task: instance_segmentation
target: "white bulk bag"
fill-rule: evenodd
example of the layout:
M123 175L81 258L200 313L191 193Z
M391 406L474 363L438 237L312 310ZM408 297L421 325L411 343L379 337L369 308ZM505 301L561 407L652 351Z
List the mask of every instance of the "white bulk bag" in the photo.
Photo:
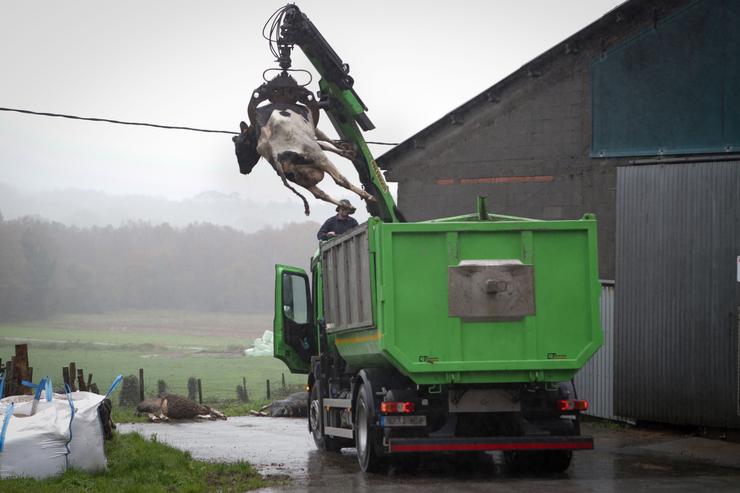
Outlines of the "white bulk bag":
M31 416L35 400L30 396L13 396L0 400L0 426L2 426L7 410L11 409L5 428L0 436L4 437L4 445L0 454L0 478L19 476L40 479L62 473L69 467L92 473L105 471L106 463L103 426L98 416L98 408L103 400L110 395L123 378L120 374L114 381L105 396L88 392L72 392L68 394L54 394L51 400L51 383L47 387L47 399L40 399L41 389L36 389L36 413Z
M0 478L19 477L27 477L41 479L63 473L66 467L67 444L69 440L71 413L70 405L60 406L45 402L39 403L39 407L33 416L28 415L33 402L18 403L11 407L10 403L3 404L4 411L11 410L7 418L3 448L0 454ZM4 422L7 414L3 412L0 417Z
M92 473L105 471L107 463L104 448L104 434L103 427L98 415L98 408L105 396L89 392L78 391L69 394L75 408L75 412L72 424L72 434L69 446L68 467ZM55 402L68 405L65 395L59 395Z

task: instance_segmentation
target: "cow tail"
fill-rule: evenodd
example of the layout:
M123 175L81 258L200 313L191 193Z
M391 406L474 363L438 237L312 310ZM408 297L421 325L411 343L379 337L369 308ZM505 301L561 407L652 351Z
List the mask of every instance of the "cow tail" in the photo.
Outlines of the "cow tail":
M310 210L309 205L305 197L292 187L288 182L283 170L282 166L279 161L276 160L276 167L279 174L282 180L284 185L288 188L295 194L300 197L303 202L304 206L304 212L306 216L310 215Z

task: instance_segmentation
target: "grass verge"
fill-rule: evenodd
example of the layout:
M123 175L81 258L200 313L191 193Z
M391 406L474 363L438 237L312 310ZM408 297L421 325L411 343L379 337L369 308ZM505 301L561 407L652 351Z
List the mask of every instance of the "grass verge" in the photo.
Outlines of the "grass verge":
M73 470L69 470L59 477L39 481L30 479L9 479L0 481L0 489L4 492L26 493L31 492L105 492L117 493L140 492L185 492L189 493L219 491L226 492L241 492L264 487L270 484L249 464L244 462L227 464L206 462L194 460L189 453L180 451L162 443L146 439L135 433L115 434L114 440L106 442L106 453L108 460L108 472L99 474L91 474Z

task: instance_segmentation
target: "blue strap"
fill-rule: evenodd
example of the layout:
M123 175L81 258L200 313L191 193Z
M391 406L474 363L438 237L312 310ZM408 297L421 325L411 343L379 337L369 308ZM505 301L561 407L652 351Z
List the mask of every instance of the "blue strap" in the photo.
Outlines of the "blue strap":
M5 377L4 374L1 378L0 376L0 399L4 397L4 391Z
M110 395L121 382L123 379L123 377L120 373L114 380L110 387L106 393L104 398L108 398Z
M11 415L13 414L14 404L11 402L6 411L2 427L2 431L0 433L0 452L3 451L6 434Z
M46 400L50 402L53 396L52 382L51 377L46 376L48 377L42 378L38 385L31 382L23 380L21 382L22 385L30 388L35 389L34 400L40 400L41 391L45 392Z
M47 402L51 402L53 397L53 395L52 378L48 375L45 380L46 380L46 386L45 390L46 398Z
M39 400L41 392L44 390L45 386L46 379L42 378L38 385L28 381L22 380L22 385L30 388L35 389L34 396L34 400Z
M68 384L65 384L65 391L70 408L71 414L69 425L69 440L65 444L66 452L65 457L66 467L69 468L69 457L70 451L69 444L72 440L72 425L75 415L75 410L72 398L71 399L70 390L71 390Z

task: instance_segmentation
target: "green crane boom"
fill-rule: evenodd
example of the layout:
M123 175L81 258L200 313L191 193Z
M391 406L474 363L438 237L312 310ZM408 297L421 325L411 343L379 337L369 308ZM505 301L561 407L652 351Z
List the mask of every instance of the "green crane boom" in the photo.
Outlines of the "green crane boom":
M305 14L295 5L289 4L276 13L275 29L277 38L273 40L277 45L278 61L285 74L291 65L290 54L294 46L299 46L320 75L318 108L324 109L341 140L352 143L356 150L356 156L352 161L363 186L376 200L367 203L368 213L386 222L404 222L403 217L394 200L387 184L369 149L361 131L372 130L374 126L366 114L367 108L353 88L354 81L349 74L349 66L344 63Z

